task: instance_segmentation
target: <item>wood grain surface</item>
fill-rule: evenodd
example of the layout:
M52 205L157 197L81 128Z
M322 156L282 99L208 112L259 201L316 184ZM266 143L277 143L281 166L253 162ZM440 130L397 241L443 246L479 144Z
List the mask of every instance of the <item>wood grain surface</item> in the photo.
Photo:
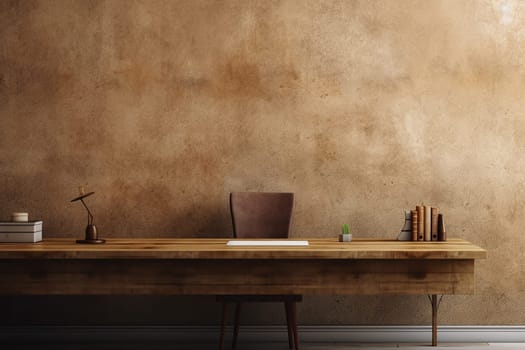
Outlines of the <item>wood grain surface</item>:
M310 246L256 247L234 247L225 245L229 239L201 239L197 238L179 239L159 239L146 238L142 239L108 239L106 244L96 245L86 245L76 244L73 239L47 239L37 244L13 243L0 243L0 259L481 259L486 257L486 250L462 239L450 239L445 242L411 242L392 240L383 240L357 239L347 243L338 242L336 238L332 239L308 239Z
M146 295L154 294L167 295L276 294L329 295L370 294L474 294L474 260L456 260L356 260L298 259L202 260L124 260L93 259L85 260L47 260L3 260L0 266L0 295L23 295L30 294L53 295L82 294L113 295L135 294Z
M40 294L44 295L91 294L107 295L138 294L162 294L166 295L189 294L265 294L341 295L349 294L474 294L474 259L486 257L486 251L468 242L458 239L431 243L372 240L356 240L350 243L341 243L334 240L310 239L310 247L226 247L227 239L112 239L101 245L80 245L65 239L50 239L37 244L0 244L0 294L11 295Z

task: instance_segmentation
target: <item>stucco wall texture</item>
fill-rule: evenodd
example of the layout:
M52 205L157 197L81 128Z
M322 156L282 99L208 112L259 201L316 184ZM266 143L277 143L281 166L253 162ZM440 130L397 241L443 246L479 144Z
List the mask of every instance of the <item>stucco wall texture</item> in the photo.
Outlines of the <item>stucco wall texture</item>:
M80 184L97 193L88 200L95 214L95 221L103 237L226 237L232 234L227 198L230 191L292 191L297 194L292 237L335 237L344 221L350 223L356 236L394 238L403 223L403 211L423 202L438 206L445 215L449 236L463 238L488 249L488 260L477 262L476 295L445 297L440 312L441 324L522 324L525 320L525 238L523 234L525 197L525 3L517 0L383 1L198 1L0 1L0 215L7 220L12 211L28 211L31 217L44 219L44 237L82 237L86 219L82 206L68 201L77 195ZM97 297L95 305L82 306L81 298L38 297L26 298L1 298L2 322L215 323L220 319L220 309L211 298ZM429 324L430 308L426 296L372 297L307 297L298 310L301 324ZM281 305L268 309L253 305L246 322L283 323Z

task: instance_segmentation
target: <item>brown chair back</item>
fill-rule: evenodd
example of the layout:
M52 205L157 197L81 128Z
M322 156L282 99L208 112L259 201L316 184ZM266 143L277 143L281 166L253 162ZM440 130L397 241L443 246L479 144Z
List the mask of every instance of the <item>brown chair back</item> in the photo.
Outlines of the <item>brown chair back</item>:
M294 203L294 193L245 192L234 192L230 194L230 204L234 233L234 238L287 238L291 228L292 215Z

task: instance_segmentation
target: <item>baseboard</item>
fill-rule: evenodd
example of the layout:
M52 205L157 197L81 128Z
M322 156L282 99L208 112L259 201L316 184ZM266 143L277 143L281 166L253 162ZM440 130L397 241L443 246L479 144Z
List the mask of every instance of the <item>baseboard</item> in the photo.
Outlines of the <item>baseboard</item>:
M62 343L115 343L166 342L187 343L195 342L212 344L218 342L219 332L218 327L212 326L36 326L0 326L0 340L4 342L51 344ZM431 338L431 328L427 326L299 326L301 342L338 343L428 343ZM525 342L525 326L439 326L438 331L438 342L466 343L497 343L501 342L520 343ZM287 342L287 335L285 326L242 326L239 341L243 343ZM232 333L229 328L228 334Z

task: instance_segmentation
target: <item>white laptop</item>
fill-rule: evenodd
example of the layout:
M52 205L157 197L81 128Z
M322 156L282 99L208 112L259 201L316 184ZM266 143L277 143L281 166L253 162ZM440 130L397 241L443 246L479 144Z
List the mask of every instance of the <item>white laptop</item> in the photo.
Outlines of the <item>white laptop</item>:
M227 242L227 246L308 246L309 242L305 240L232 240Z

